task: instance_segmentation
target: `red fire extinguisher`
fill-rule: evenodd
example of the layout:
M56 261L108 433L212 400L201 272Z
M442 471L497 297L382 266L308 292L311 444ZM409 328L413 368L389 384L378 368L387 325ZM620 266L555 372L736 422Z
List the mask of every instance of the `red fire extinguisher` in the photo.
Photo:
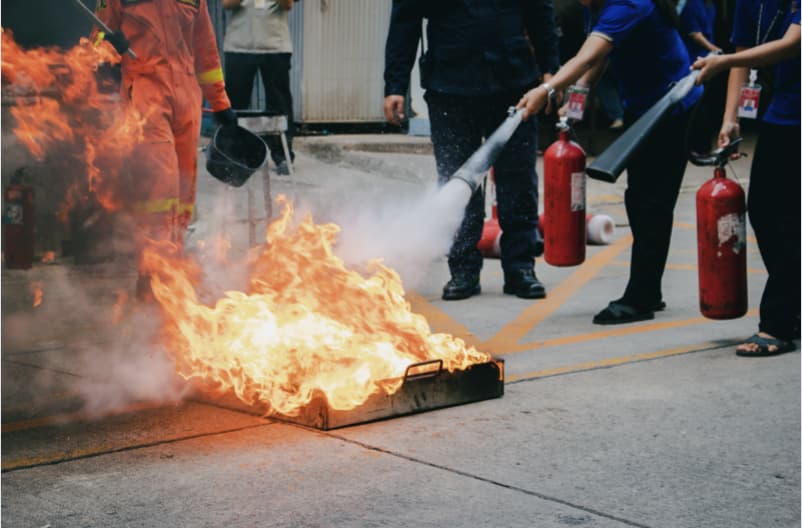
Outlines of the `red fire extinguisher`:
M559 139L547 149L544 155L544 196L543 229L545 250L544 255L546 262L555 266L571 266L580 264L585 261L586 240L585 186L586 178L585 172L586 158L584 151L579 145L569 139L569 128L566 117L561 119L557 126L559 133Z
M485 258L500 258L500 245L501 231L498 219L497 203L495 197L495 189L494 170L492 166L489 171L489 181L487 187L488 192L491 196L492 201L491 210L491 217L484 222L481 238L477 245L477 247Z
M739 137L726 147L704 157L692 154L691 160L695 165L704 166L715 165L714 177L703 184L696 194L699 289L700 310L703 316L712 319L731 319L743 316L747 310L746 237L746 216L745 193L738 183L726 177L725 167L731 155L737 151L737 146L741 141Z
M21 182L22 171L18 170L12 178L10 183L4 190L3 229L3 254L5 266L10 269L28 269L32 267L34 252L34 218L33 189Z

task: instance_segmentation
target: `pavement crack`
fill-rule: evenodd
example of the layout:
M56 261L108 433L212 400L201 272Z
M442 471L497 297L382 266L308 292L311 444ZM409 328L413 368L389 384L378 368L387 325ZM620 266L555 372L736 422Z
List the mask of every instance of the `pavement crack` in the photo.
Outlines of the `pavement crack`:
M316 431L321 434L333 438L376 452L388 455L408 461L492 485L538 498L542 500L558 504L603 518L609 519L635 528L651 528L650 526L589 507L542 493L492 479L414 457L408 455L328 432L322 431Z

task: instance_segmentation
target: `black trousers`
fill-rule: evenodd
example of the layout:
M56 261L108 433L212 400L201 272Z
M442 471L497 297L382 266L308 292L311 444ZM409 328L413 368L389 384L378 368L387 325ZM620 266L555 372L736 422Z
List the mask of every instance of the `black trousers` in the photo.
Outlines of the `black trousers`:
M266 111L268 115L286 115L288 120L287 141L292 159L295 158L292 150L293 122L293 106L289 75L291 60L291 53L234 53L226 52L225 57L225 75L226 89L234 109L249 109L251 102L253 85L257 70L261 73L266 97ZM285 157L279 136L270 135L265 139L275 164L281 163Z
M535 170L537 125L535 117L520 125L500 154L494 165L499 222L502 232L500 243L502 268L506 271L521 269L532 269L535 257L542 245L537 230L538 206L537 176ZM454 173L482 145L482 140L490 135L507 118L507 109L518 102L522 93L497 94L490 96L457 96L428 91L424 96L428 106L432 140L440 185L445 184ZM484 259L476 246L481 237L484 221L484 193L479 189L471 198L466 208L465 216L450 250L448 260L451 273L479 273Z
M763 122L760 126L760 130L751 171L747 205L750 222L755 232L760 253L768 273L768 277L760 303L760 330L783 340L790 340L796 337L798 320L800 312L800 178L800 126L785 126Z
M642 307L650 307L662 300L661 282L669 249L673 223L673 215L688 157L687 128L691 111L680 112L665 116L631 158L627 166L628 186L625 192L625 204L633 239L629 280L622 299L626 304ZM632 123L636 116L626 115L625 122Z

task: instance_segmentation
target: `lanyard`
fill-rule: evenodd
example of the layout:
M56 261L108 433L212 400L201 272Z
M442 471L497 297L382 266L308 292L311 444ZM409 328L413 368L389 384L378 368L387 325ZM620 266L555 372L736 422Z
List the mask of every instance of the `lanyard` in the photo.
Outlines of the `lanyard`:
M771 34L775 24L779 18L785 14L785 9L778 6L777 10L768 27L761 41L760 36L760 32L762 23L762 19L764 4L761 0L759 8L758 21L756 31L756 35L755 44L756 46L764 43Z

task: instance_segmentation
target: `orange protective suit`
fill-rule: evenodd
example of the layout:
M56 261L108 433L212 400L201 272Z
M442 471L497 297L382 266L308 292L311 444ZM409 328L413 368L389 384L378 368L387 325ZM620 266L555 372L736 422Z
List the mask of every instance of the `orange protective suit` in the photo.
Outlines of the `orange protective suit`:
M231 108L226 94L216 40L205 0L98 0L97 15L114 31L123 31L138 59L123 53L121 93L123 102L134 106L146 119L143 143L137 145L126 168L125 178L138 233L157 240L170 239L180 244L193 213L196 195L198 146L203 95L215 112ZM101 31L95 36L98 43L105 37Z

